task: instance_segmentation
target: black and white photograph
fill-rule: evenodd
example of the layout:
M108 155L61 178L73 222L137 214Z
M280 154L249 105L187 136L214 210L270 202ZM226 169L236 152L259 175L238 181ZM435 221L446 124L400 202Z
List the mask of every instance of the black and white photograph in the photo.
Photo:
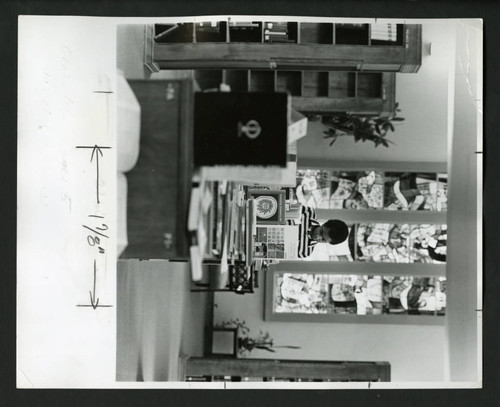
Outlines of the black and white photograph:
M107 18L56 16L23 16L19 17L17 380L18 388L344 389L403 388L482 388L482 364L483 28L482 19L338 18L240 15L194 16Z

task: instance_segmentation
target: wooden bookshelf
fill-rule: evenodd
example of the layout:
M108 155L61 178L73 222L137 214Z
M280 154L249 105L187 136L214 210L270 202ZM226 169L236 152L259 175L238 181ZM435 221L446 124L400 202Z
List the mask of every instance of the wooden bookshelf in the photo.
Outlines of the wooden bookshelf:
M391 378L391 365L387 362L327 361L259 359L244 358L246 359L211 357L202 358L198 357L183 358L181 365L181 380L192 381L255 381L322 382L388 382Z
M292 108L303 113L312 113L325 114L339 112L349 112L357 114L369 114L374 115L393 112L395 105L395 73L327 71L300 71L224 69L226 70L199 70L195 71L196 80L202 90L218 88L221 82L230 85L231 91L238 92L244 91L253 92L289 92L292 97Z
M185 23L174 25L156 24L154 28L146 27L146 42L151 42L148 61L161 69L215 69L234 68L324 70L337 69L356 71L417 72L421 64L422 54L422 34L421 25L413 24L358 24L255 21L250 22L219 21L203 23Z
M395 103L395 72L412 73L419 71L422 57L422 26L415 24L364 24L259 21L241 22L229 20L203 23L185 23L175 30L171 25L154 25L146 28L147 64L152 69L195 69L197 80L202 90L218 88L221 82L228 84L232 91L267 92L290 92L293 108L303 113L323 114L345 112L375 115L392 113Z

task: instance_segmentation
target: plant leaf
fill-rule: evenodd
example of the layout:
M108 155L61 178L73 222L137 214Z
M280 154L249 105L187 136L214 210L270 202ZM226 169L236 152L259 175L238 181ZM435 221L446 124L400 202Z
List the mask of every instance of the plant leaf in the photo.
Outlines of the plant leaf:
M275 346L275 348L286 348L295 349L299 349L302 348L298 346L286 345L277 345L279 346Z

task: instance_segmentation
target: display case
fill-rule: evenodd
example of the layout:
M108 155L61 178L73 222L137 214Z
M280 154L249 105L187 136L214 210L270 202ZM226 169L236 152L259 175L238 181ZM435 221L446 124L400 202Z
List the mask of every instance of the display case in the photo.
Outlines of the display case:
M343 263L334 268L323 262L298 262L286 261L268 266L266 277L264 319L268 321L299 322L379 323L396 324L444 324L444 317L446 313L446 279L444 266L430 266L415 264L408 264L403 267L399 264L390 263L386 264L374 263L367 267L362 263Z
M370 209L394 211L415 211L446 212L447 206L447 174L442 172L422 171L386 171L375 169L353 170L341 170L325 168L308 168L302 167L297 169L296 180L296 199L298 203L320 209Z

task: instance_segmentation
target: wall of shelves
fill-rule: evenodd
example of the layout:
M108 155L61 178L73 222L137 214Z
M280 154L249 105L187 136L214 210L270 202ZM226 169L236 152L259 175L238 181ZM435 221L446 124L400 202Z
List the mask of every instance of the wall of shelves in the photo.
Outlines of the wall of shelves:
M363 114L379 114L385 112L393 112L395 104L395 73L378 73L327 71L298 71L265 70L226 69L222 70L198 70L194 72L198 84L202 90L217 89L221 83L228 84L233 92L289 92L292 97L292 108L304 113L316 113L320 114L336 112L349 112Z
M320 45L357 45L380 46L402 46L404 42L404 27L409 25L390 23L384 24L319 23L255 21L249 22L212 21L208 22L169 24L155 24L155 41L159 43L204 42L281 42L297 44Z
M172 69L195 69L197 80L202 90L215 89L222 83L229 85L232 91L248 92L290 92L293 108L303 113L322 114L345 112L374 115L392 113L395 105L395 72L417 72L421 63L422 54L421 25L411 24L356 24L256 21L244 22L218 21L146 26L146 64L151 70Z
M393 82L393 75L381 73L346 72L338 71L327 72L317 71L298 71L226 69L224 70L203 70L196 72L196 77L201 89L207 89L207 84L217 86L222 82L230 86L231 90L281 92L290 92L291 96L314 97L353 97L384 98L384 92L384 88Z
M418 72L422 55L421 26L413 24L352 24L255 21L249 22L216 21L212 22L186 23L165 25L158 24L147 29L150 34L146 40L153 43L151 50L152 62L160 69L200 69L237 67L246 68L250 65L266 69L292 69L297 68L315 70L339 68L360 71Z

